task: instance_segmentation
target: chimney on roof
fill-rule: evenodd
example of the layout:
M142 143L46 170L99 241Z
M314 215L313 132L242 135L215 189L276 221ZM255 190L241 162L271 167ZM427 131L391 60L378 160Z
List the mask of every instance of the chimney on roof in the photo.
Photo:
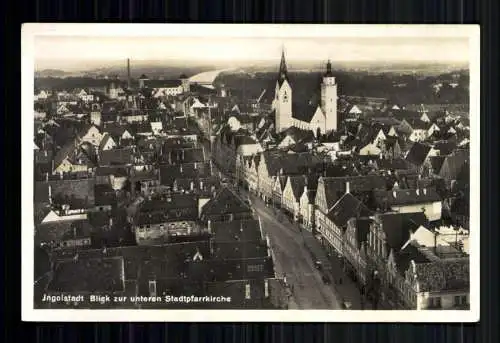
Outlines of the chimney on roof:
M203 190L204 185L202 180L200 180L199 185L199 189L202 190Z
M427 193L427 189L425 187L423 190L424 195L428 194Z
M111 216L109 219L109 228L112 228L113 224L113 219Z
M212 233L211 222L211 220L208 220L207 224L207 228L209 233Z
M346 193L350 193L350 183L348 180L345 185L346 187Z
M52 204L52 188L50 184L48 187L48 196L49 204ZM47 176L48 178L48 174L47 172Z
M398 197L397 196L397 192L395 191L392 192L394 198Z
M194 183L192 180L190 183L190 190L193 191L194 189Z
M417 187L416 191L416 195L419 196L420 195L420 191Z

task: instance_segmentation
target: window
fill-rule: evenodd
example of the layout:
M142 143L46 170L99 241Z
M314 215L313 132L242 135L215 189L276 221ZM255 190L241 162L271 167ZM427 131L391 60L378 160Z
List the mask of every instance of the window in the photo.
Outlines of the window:
M428 300L428 307L431 308L441 308L441 297L430 297Z
M250 272L262 272L264 268L265 267L261 264L259 265L248 265L247 269L249 273Z
M251 299L251 293L250 284L246 284L245 287L245 299Z
M467 296L455 296L454 299L454 305L457 306L462 306L467 304Z

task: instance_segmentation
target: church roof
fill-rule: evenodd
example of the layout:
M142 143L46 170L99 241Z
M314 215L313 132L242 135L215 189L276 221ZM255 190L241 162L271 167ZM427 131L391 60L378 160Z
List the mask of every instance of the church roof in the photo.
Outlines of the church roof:
M286 79L288 82L288 76L287 67L286 63L284 50L282 50L282 52L279 70L278 82L280 87Z
M298 120L309 123L312 119L318 107L318 106L319 105L310 103L308 104L296 103L292 103L292 117Z

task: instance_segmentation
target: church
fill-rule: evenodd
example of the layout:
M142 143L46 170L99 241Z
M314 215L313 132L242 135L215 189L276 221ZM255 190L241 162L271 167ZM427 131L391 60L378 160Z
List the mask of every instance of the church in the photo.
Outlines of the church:
M316 105L294 103L292 88L288 75L287 66L283 49L280 63L278 79L276 83L275 94L272 104L272 108L275 115L275 125L276 133L282 132L291 127L294 127L305 130L311 130L316 135L318 131L322 134L328 133L337 130L337 123L338 119L337 110L337 84L332 72L331 62L328 61L326 71L322 78L321 89L321 103Z

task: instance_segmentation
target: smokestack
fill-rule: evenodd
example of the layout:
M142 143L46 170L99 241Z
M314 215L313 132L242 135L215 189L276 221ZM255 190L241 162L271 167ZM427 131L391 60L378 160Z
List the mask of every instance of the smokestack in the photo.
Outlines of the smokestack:
M130 59L127 59L127 88L130 89L131 87L131 80L130 63Z

